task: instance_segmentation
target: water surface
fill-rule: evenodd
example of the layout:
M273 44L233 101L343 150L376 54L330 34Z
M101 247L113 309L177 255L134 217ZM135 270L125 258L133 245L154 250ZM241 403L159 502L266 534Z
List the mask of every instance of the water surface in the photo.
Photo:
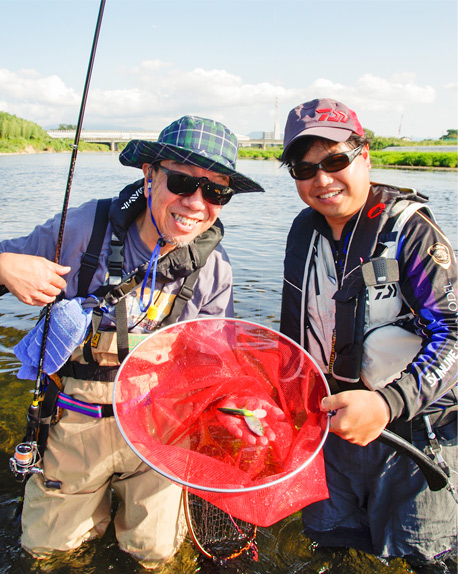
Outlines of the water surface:
M240 160L237 168L265 186L266 193L236 195L220 214L226 230L223 243L232 261L234 277L234 296L237 316L278 330L281 293L283 257L287 232L296 214L304 207L286 170L273 161ZM41 563L32 559L19 546L20 526L14 515L21 488L16 484L8 466L8 460L24 433L26 412L31 400L30 382L15 379L19 364L11 349L35 323L38 310L19 303L12 295L0 297L0 385L2 392L0 413L0 572L14 574L34 572L91 573L112 572L116 574L144 571L135 561L118 549L112 528L101 540L89 543L72 555ZM0 239L25 235L35 226L62 209L70 160L70 154L39 154L32 155L0 156L0 198L1 202ZM258 536L260 558L258 564L240 560L228 570L250 573L282 574L328 572L333 573L383 573L404 574L412 572L401 558L387 566L372 556L352 550L334 550L317 549L301 533L300 517L296 515L267 529L260 529ZM457 183L456 172L373 169L372 180L407 187L413 187L428 195L439 224L457 249ZM141 177L141 170L120 166L117 154L78 154L69 206L75 206L91 198L115 196L123 186ZM191 544L187 541L181 552L163 571L168 573L219 572L215 565L201 565Z

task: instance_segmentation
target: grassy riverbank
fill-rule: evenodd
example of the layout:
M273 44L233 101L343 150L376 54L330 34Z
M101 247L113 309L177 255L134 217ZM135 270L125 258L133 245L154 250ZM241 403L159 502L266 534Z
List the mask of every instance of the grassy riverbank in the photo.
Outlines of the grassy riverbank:
M457 168L458 162L458 153L449 151L439 152L422 152L414 151L410 152L384 151L374 151L370 153L373 166L396 166L415 167L438 168Z
M446 145L444 151L426 151L422 152L418 151L371 151L371 159L373 167L386 167L390 166L403 167L440 168L457 169L458 165L458 152L452 151L446 151ZM280 160L283 149L280 146L268 148L264 150L259 148L240 148L238 157L247 159L268 160Z
M12 153L16 154L21 153L38 153L69 152L72 150L73 140L44 138L34 139L26 139L22 137L16 137L6 139L0 138L0 154L5 154ZM80 141L78 148L79 151L111 151L108 145L93 143L88 143Z
M55 139L50 137L45 129L35 123L16 116L0 111L0 153L30 153L71 151L72 147L73 141L66 139ZM109 151L109 145L80 142L78 149L82 151Z

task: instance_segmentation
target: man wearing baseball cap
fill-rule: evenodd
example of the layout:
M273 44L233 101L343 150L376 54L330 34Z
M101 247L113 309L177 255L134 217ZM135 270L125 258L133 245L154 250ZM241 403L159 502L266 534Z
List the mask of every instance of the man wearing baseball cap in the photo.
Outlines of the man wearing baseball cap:
M285 129L283 159L307 208L296 217L289 232L284 267L281 331L305 347L326 374L332 395L323 399L321 408L332 415L324 453L330 498L303 508L304 529L311 539L324 546L353 547L384 558L403 557L414 567L432 563L435 572L447 572L445 564L456 546L456 502L450 491L456 487L457 435L456 302L456 258L451 244L438 227L426 203L427 199L415 190L370 182L370 146L355 112L342 103L331 99L318 99L296 106L289 114ZM450 474L454 487L433 492L415 463L376 440L386 426L429 454Z
M56 217L35 229L29 236L0 242L0 283L22 301L32 305L45 305L59 298L52 310L70 324L83 326L73 332L60 329L58 338L49 333L50 349L70 350L71 357L56 352L49 375L56 371L66 400L59 423L51 427L43 459L44 478L34 473L27 482L22 519L23 532L21 543L26 550L42 559L56 552L76 549L85 541L102 536L111 520L111 493L113 489L120 501L114 520L116 535L121 548L132 555L146 568L153 569L173 556L183 540L184 532L180 507L181 489L143 463L124 440L116 425L112 405L113 382L121 361L133 346L154 330L174 322L204 316L233 317L232 274L228 257L221 245L223 227L218 217L223 205L227 204L234 194L263 191L262 187L236 170L238 143L234 134L221 123L206 118L184 116L164 129L156 142L133 140L120 154L121 164L143 170L142 178L124 189L117 198L102 202L93 200L68 212L60 264L53 263L60 217ZM32 345L20 342L15 351L23 362L19 376L30 378L37 366ZM92 311L91 303L97 302L88 335L82 318ZM60 489L48 488L49 484L60 484ZM83 341L75 348L74 340Z

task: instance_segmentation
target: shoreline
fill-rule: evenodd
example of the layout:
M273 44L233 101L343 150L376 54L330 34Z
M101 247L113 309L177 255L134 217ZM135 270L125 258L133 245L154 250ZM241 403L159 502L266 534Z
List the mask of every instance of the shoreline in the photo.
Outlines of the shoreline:
M404 169L409 170L432 171L439 171L458 172L458 167L446 167L424 166L398 165L380 164L372 164L372 168L381 169ZM53 154L57 153L62 154L71 154L73 151L59 151L57 152L53 150L45 151L34 150L29 148L29 149L18 152L0 152L0 156L12 156L38 154ZM267 157L254 157L252 158L239 156L238 159L251 159L255 161L280 161L274 157L265 158ZM109 150L105 151L95 151L85 150L87 151L78 150L78 153L120 153L118 152L113 152Z

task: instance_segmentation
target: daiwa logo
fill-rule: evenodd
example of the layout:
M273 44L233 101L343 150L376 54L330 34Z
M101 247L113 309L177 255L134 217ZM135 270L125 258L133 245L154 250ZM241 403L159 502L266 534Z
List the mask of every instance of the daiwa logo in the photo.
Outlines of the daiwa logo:
M393 298L397 296L397 289L396 284L393 283L393 284L374 286L374 288L377 292L378 290L375 300L386 299Z
M322 114L318 119L318 121L325 121L345 123L349 121L349 116L345 112L341 111L334 110L330 108L324 109L317 109L315 113Z
M121 210L123 210L127 209L142 195L144 190L143 186L142 186L131 195L127 201L125 201L121 208Z

